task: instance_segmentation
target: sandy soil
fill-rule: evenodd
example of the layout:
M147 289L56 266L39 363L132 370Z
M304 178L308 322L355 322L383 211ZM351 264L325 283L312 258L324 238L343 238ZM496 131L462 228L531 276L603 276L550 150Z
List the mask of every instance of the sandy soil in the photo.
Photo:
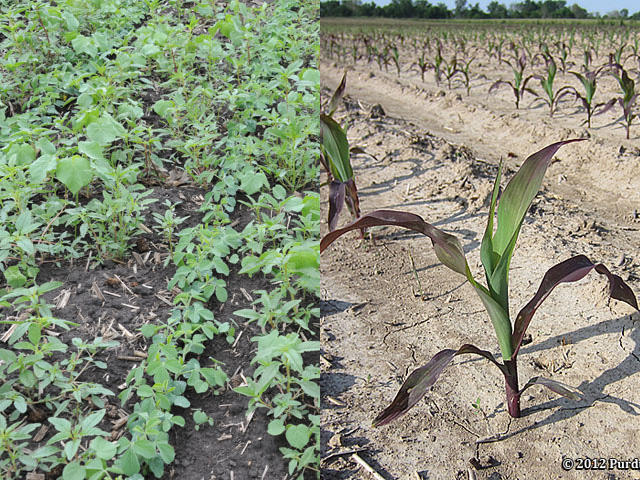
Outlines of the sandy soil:
M470 343L500 356L491 323L470 284L438 263L428 238L392 227L375 230L376 244L361 241L356 234L347 234L322 255L322 403L323 479L374 478L353 459L353 450L384 479L638 479L640 471L562 469L562 458L613 458L626 461L639 457L640 429L640 345L639 314L625 304L606 298L607 282L594 272L578 283L559 286L539 309L529 329L532 340L519 354L520 383L539 374L579 388L586 399L576 403L537 386L522 395L523 418L512 420L506 411L502 375L483 358L460 356L446 369L428 396L402 418L385 427L373 429L370 421L391 402L404 378L440 350ZM346 100L335 116L350 123L350 144L363 147L376 158L358 155L353 160L363 214L378 208L406 209L461 239L475 277L480 280L479 246L485 227L490 190L500 156L506 160L503 187L525 158L548 144L568 138L586 137L590 140L562 147L548 171L543 187L525 221L511 266L512 317L533 296L547 268L573 255L583 254L610 267L640 293L640 152L637 131L628 142L614 112L596 118L590 130L581 125L583 116L578 104L567 103L551 120L546 107L528 98L516 112L510 90L486 91L502 72L488 68L473 80L470 97L460 88L448 91L410 71L401 77L362 66L350 69ZM330 94L340 81L345 65L326 60L320 65L325 96ZM370 108L380 103L387 115L371 119ZM349 220L346 210L340 224Z

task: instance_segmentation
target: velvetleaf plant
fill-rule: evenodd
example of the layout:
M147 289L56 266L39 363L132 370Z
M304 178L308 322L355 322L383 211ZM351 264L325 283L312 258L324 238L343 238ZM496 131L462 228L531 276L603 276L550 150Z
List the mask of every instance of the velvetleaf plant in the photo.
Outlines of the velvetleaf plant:
M581 396L578 390L551 379L539 377L532 378L520 389L517 368L517 356L527 329L535 312L558 284L579 281L594 269L608 278L610 286L609 295L638 309L638 303L632 290L620 277L611 273L604 265L594 263L583 255L574 256L554 266L547 271L534 297L520 310L513 324L509 315L508 274L512 256L525 215L538 192L550 160L561 146L584 139L573 139L552 144L528 157L502 193L497 210L497 225L494 233L494 220L502 170L500 165L493 189L488 219L480 250L487 286L476 281L471 272L459 239L434 227L415 214L401 211L379 210L365 215L344 227L330 232L321 241L321 252L342 235L352 230L380 226L399 226L424 234L431 239L437 258L448 268L466 277L482 300L495 330L503 362L498 362L490 352L467 343L456 349L446 349L439 352L426 364L413 371L404 382L392 403L372 421L375 427L385 425L404 414L423 397L455 356L463 354L476 354L488 359L500 369L505 379L507 410L513 418L521 416L520 400L524 391L534 385L542 385L559 394L577 401Z

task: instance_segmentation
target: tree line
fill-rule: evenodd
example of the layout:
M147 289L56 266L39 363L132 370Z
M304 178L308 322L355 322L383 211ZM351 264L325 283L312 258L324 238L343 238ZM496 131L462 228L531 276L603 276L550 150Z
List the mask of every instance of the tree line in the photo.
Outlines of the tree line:
M320 17L372 17L446 19L452 18L479 19L565 18L572 19L597 18L632 19L640 20L640 11L630 16L628 9L611 11L601 17L599 13L591 13L576 3L568 7L565 0L545 0L541 1L529 0L513 3L508 7L494 0L487 7L486 11L479 7L479 2L468 6L466 0L456 0L456 7L450 10L443 2L433 5L427 0L392 0L389 4L382 6L376 4L372 1L365 3L359 0L330 0L320 2Z

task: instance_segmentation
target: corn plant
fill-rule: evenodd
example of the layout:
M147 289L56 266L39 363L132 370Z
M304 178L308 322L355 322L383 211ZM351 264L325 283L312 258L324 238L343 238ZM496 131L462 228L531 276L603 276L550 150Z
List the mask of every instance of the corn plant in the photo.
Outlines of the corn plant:
M566 70L570 62L567 61L569 52L567 46L564 42L556 44L559 51L559 57L561 67L560 67L563 74L566 73Z
M441 45L439 42L438 44L433 64L434 71L434 75L436 83L439 87L442 75L442 65L444 61L441 50Z
M452 82L455 77L459 72L458 65L458 61L455 56L448 62L445 60L443 61L444 65L445 73L445 77L447 80L449 91L452 87Z
M463 80L466 90L468 97L470 94L470 67L475 58L476 57L472 57L471 59L465 62L459 62L458 67L458 73L462 76Z
M603 114L614 106L615 102L615 99L611 99L606 102L602 102L594 105L593 101L597 85L597 79L608 65L608 64L594 71L588 71L583 75L580 73L572 71L570 72L579 79L583 86L584 90L584 95L582 94L572 87L571 90L575 97L581 101L587 114L587 118L586 122L588 127L591 128L591 119L593 115Z
M632 122L636 117L634 110L638 96L638 94L635 90L635 82L628 75L627 71L618 65L621 74L615 73L613 74L619 84L623 94L623 96L618 98L617 100L623 111L623 116L625 123L626 135L626 139L630 139L630 127Z
M559 100L564 96L571 93L571 87L565 86L554 92L553 85L557 71L557 67L555 62L552 57L549 55L545 57L547 71L546 76L534 75L534 78L540 81L541 86L546 94L546 97L541 97L548 105L550 109L549 115L552 117L556 106Z
M514 64L505 59L502 61L511 66L514 76L514 82L501 80L496 82L490 87L489 92L490 93L498 88L502 85L506 85L510 86L514 94L516 101L516 108L517 110L525 92L528 92L535 96L538 96L533 90L527 87L527 83L535 77L533 75L524 77L524 71L526 67L526 57L523 53Z
M400 77L401 69L399 54L398 48L394 45L395 46L391 46L391 50L392 54L391 58L393 61L396 67L398 77Z
M321 152L320 159L330 178L329 213L328 221L330 230L334 230L345 202L353 216L357 219L360 215L359 201L352 167L350 161L350 150L346 132L332 117L346 88L346 71L341 81L330 101L328 107L328 114L321 113Z
M628 285L618 276L611 273L604 265L594 263L583 255L575 256L556 265L547 271L535 295L519 312L513 324L510 319L508 285L509 267L523 220L542 183L544 175L553 155L562 146L582 139L575 139L552 144L527 158L520 169L510 181L502 194L497 211L497 226L494 233L493 225L502 168L501 164L494 185L487 224L480 250L480 255L486 278L486 286L475 280L471 272L459 239L434 227L415 214L401 211L379 210L365 215L345 227L329 233L321 241L321 252L343 234L352 230L384 225L399 226L422 233L430 238L437 257L446 267L464 276L474 288L484 305L495 330L503 362L496 360L491 352L466 343L457 349L447 349L439 352L426 364L413 371L401 387L394 400L373 422L375 427L384 425L404 414L424 396L455 356L463 354L476 354L486 358L498 367L505 379L506 403L509 414L513 417L521 416L520 400L524 391L533 385L542 385L559 394L574 400L581 398L578 390L551 379L539 377L532 378L520 389L517 368L517 356L534 313L559 283L579 281L594 269L608 278L610 285L609 295L638 309L636 297Z
M417 67L420 73L422 82L425 82L424 77L426 72L429 68L433 68L433 66L426 58L424 52L423 52L421 56L418 59L418 61L413 63L410 68L412 68Z

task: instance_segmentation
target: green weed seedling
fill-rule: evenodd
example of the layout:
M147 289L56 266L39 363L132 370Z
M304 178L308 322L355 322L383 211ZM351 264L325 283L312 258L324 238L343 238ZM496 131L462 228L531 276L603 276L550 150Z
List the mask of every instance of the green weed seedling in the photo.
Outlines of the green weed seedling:
M320 343L316 341L305 341L296 333L282 335L276 330L272 330L268 334L252 338L257 344L257 353L252 362L258 364L252 378L247 379L247 384L237 387L233 390L249 398L249 412L261 407L268 409L268 414L274 418L269 425L268 431L272 436L284 433L290 447L281 449L284 456L289 459L289 474L311 468L318 460L316 452L319 432L317 425L320 417L310 414L309 407L303 400L306 395L315 401L319 400L319 387L315 380L319 379L320 371L318 366L304 365L303 354L319 351ZM270 399L265 398L267 392L275 392ZM312 424L297 423L306 419Z
M176 230L176 228L189 218L189 216L181 217L175 217L175 208L180 202L173 204L167 199L163 204L166 208L164 215L154 212L153 213L153 217L156 223L155 230L159 233L161 233L168 246L170 253L173 253L173 235Z
M466 343L457 349L441 350L426 364L413 371L406 380L393 401L373 422L375 426L385 425L405 413L425 396L445 368L457 355L473 353L489 360L500 370L505 379L506 403L509 414L513 417L521 416L520 402L523 391L534 385L542 385L559 394L575 400L580 398L580 392L555 380L541 377L533 377L520 389L518 380L517 357L526 331L535 312L558 284L580 280L593 270L607 277L610 284L610 296L638 309L636 297L628 285L618 276L611 273L604 265L594 263L583 255L574 256L554 266L547 271L534 297L521 310L512 324L509 314L508 274L512 255L526 214L542 183L544 175L553 155L564 145L581 140L568 140L550 145L527 158L519 170L509 182L501 196L497 211L497 226L494 233L494 214L498 198L502 166L500 166L494 186L486 229L481 245L480 254L487 284L483 285L473 278L459 239L434 227L415 214L400 211L378 210L368 214L342 228L329 233L321 241L321 252L340 236L352 230L384 225L398 226L419 232L429 237L432 242L437 258L448 268L465 277L474 288L484 305L495 330L503 362L496 360L491 352Z

